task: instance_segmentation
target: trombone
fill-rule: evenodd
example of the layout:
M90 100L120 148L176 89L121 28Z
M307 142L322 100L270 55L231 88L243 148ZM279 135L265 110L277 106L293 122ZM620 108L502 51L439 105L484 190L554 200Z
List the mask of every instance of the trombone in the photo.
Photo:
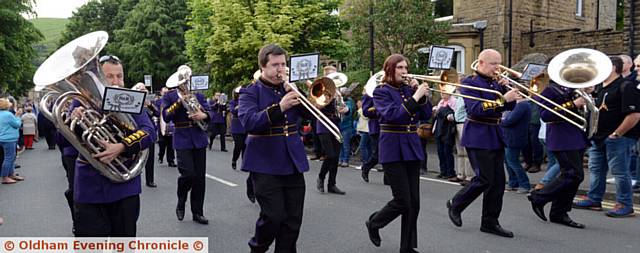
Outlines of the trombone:
M543 74L539 75L529 82L529 87L512 79L508 75L522 76L521 73L499 64L498 77L506 79L511 85L505 85L510 89L518 89L519 96L520 95L568 122L586 132L588 139L595 133L599 112L592 98L585 92L579 89L593 86L604 81L609 75L612 68L612 64L606 55L599 51L591 49L579 48L561 52L551 60L548 66L548 71L549 75ZM585 100L586 104L584 109L585 113L590 112L588 119L562 106L548 98L539 94L548 85L549 79L564 87L575 88L575 92ZM534 97L538 97L558 109L555 110L534 99ZM480 60L476 60L471 64L471 69L476 71ZM574 117L580 122L573 120L558 111L561 110Z
M428 90L441 93L480 101L485 102L496 103L500 105L504 104L505 100L503 94L495 90L466 85L458 83L450 82L450 80L457 80L459 75L454 71L443 70L439 75L432 76L409 74L402 76L406 79L414 79L424 81L428 83L430 82L438 84L438 89L429 87ZM456 88L463 88L481 91L494 94L498 98L493 100L456 93L454 93ZM365 91L368 96L373 97L373 92L376 86L380 84L384 76L384 71L380 71L373 75L367 82L365 86Z
M309 90L310 94L310 99L304 96L296 86L296 85L290 83L286 84L291 88L292 91L296 93L302 105L324 126L325 126L338 141L338 142L343 143L343 138L339 129L327 116L316 107L317 104L323 106L329 104L334 98L335 100L335 85L331 79L324 77L314 81ZM327 95L325 94L334 94L334 95Z

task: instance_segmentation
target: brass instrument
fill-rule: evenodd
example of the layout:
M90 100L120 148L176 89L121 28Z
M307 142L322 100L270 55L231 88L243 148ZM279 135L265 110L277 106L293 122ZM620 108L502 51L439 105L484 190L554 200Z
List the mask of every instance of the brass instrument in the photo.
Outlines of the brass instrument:
M310 93L308 99L302 94L294 84L287 83L293 92L297 94L301 103L319 122L326 127L337 140L342 144L343 139L339 128L322 112L318 108L318 106L322 107L327 105L335 98L336 90L335 85L332 80L326 77L322 77L315 80L310 88Z
M191 93L190 88L191 78L192 72L191 68L185 65L181 65L175 73L170 76L165 85L169 88L177 87L177 93L183 106L189 115L204 111L197 98L194 94ZM193 120L194 122L201 130L206 131L208 123L204 120Z
M41 109L51 118L56 127L62 134L97 171L112 181L117 183L129 181L139 175L144 167L148 156L148 149L142 150L132 156L119 156L109 163L103 163L92 156L105 150L100 141L117 143L121 141L135 130L137 126L131 115L120 113L104 113L100 110L102 102L102 96L106 82L99 66L97 56L107 43L108 35L105 31L97 31L82 36L70 42L59 49L43 62L36 72L33 79L37 90L46 89L50 91L41 105ZM73 100L79 102L85 110L80 117L71 120L67 119L67 105ZM55 98L53 110L49 111L45 101L51 101ZM81 136L76 136L76 132L82 132Z
M509 77L509 75L521 76L523 74L499 64L500 71L496 74L498 78L503 78L509 81L508 89L519 89L518 93L525 98L535 103L539 106L572 124L586 132L588 139L596 132L599 111L590 95L580 89L594 86L602 82L610 75L612 68L612 64L608 57L603 53L597 50L582 48L578 48L561 52L552 59L548 66L548 77L545 75L540 75L535 78L526 85L518 82ZM548 86L548 78L562 86L576 89L575 93L584 99L586 104L582 110L584 115L580 115L562 106L546 97L540 95L543 89ZM534 99L537 97L577 119L576 121ZM471 68L477 72L478 59L472 63ZM525 90L527 92L520 91L520 89Z
M409 74L402 76L406 79L414 79L423 81L429 83L434 83L438 84L438 88L427 87L431 91L446 94L486 102L496 103L502 105L505 100L502 93L494 90L476 87L453 82L449 80L458 80L458 75L453 71L445 71L440 72L440 75L432 76ZM477 90L489 93L495 94L498 98L494 100L482 98L456 93L455 92L455 88L461 88ZM365 92L371 97L373 97L373 91L377 85L381 83L384 75L384 71L380 71L371 77L367 82L365 88ZM429 84L421 84L425 86Z

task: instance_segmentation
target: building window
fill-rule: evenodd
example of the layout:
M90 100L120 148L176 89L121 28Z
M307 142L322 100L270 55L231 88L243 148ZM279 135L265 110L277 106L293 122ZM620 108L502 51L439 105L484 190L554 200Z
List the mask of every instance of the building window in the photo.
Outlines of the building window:
M576 0L576 16L583 17L584 13L583 12L583 0Z
M447 17L453 15L453 0L432 0L434 15L435 18Z

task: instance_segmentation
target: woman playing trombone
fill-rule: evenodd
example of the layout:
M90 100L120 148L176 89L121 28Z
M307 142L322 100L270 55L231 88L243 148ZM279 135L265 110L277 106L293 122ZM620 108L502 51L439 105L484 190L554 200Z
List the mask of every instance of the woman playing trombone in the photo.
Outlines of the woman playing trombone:
M374 105L380 116L379 160L384 169L385 177L391 187L393 199L379 211L373 213L366 223L369 236L373 244L379 247L381 242L379 230L401 215L402 216L400 252L416 252L417 242L417 220L420 202L419 191L419 169L421 161L425 158L423 149L416 131L416 125L418 121L428 119L431 115L432 107L428 99L428 88L425 84L418 86L417 80L412 80L410 84L406 84L403 77L408 71L408 60L400 54L393 54L386 59L383 68L386 73L381 83L373 92Z

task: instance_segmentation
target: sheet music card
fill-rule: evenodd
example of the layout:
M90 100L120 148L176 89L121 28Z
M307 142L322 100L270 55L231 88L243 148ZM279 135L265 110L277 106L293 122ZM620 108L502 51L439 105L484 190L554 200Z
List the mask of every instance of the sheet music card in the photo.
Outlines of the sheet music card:
M428 67L429 69L444 70L450 70L452 62L455 50L454 48L438 46L432 46L430 50Z
M547 67L548 66L544 64L530 63L525 67L525 68L520 79L529 81L545 71Z
M134 114L140 114L144 105L147 93L142 91L133 90L121 88L111 87L106 87L104 93L102 106L101 110L112 112Z
M315 79L318 75L318 69L320 57L319 53L312 53L308 54L294 55L290 57L290 65L289 84L300 80L304 80Z

